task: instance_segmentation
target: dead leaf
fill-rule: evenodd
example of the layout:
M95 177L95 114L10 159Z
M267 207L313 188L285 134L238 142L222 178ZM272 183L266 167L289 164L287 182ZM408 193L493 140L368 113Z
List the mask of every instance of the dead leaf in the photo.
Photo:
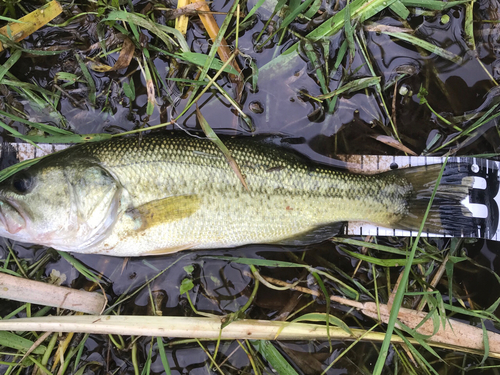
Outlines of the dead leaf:
M131 39L126 36L123 41L123 45L118 58L113 67L96 61L92 61L88 66L93 70L99 72L106 72L120 70L128 67L134 55L135 51L135 46Z
M54 0L34 11L19 19L20 23L14 22L9 23L0 29L0 34L4 35L14 42L18 42L27 37L45 25L60 14L62 11L60 4ZM0 52L4 49L3 45L0 42Z
M386 25L374 23L366 25L365 24L364 28L366 31L377 32L391 32L395 33L399 32L406 33L411 33L415 32L411 29L398 27L387 25Z
M380 142L397 149L413 156L417 156L417 154L413 151L407 147L405 146L397 140L389 136L382 135L379 135L375 136L370 136L374 139Z
M204 0L198 9L204 13L198 13L199 17L203 24L212 41L215 42L219 31L219 28L208 6ZM241 73L241 70L236 60L231 61L231 65L238 73L238 75L229 75L230 80L237 85L237 100L239 103L239 100L243 86L242 81L240 77ZM220 58L223 62L227 61L233 53L229 47L227 41L223 37L217 51Z
M182 15L177 18L176 17L175 27L182 35L186 35L188 24L189 19L186 15ZM178 0L177 8L178 10L183 8L187 6L190 2L190 0Z
M197 2L192 2L184 6L180 7L176 9L169 10L167 14L167 19L176 19L182 16L195 15L197 15L200 8L206 3L203 1L195 1ZM226 14L224 13L223 13L217 12L217 14ZM215 13L215 12L212 12L212 14Z

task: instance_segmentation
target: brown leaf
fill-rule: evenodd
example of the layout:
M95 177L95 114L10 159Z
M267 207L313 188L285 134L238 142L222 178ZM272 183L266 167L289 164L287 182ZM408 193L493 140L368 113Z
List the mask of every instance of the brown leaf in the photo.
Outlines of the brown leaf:
M128 67L134 55L135 50L135 46L131 39L126 36L123 41L123 45L118 58L112 68L109 65L94 61L89 64L89 67L93 70L99 72L106 72L120 70Z
M179 6L180 3L178 3L178 8L176 9L170 10L167 14L167 18L170 19L175 19L182 16L193 15L194 15L198 14L198 10L199 10L205 5L206 5L205 1L197 1L191 3L184 6Z
M198 13L199 17L208 33L212 41L215 42L219 31L219 28L211 12L209 7L204 0L202 1L202 5L200 5L199 10L203 11L203 13ZM238 75L229 75L230 80L237 85L237 90L238 96L237 102L239 100L243 86L243 83L240 77L241 73L241 70L236 60L231 61L231 65L238 73ZM229 47L227 41L223 37L217 51L220 58L225 63L233 53Z
M112 69L113 70L119 70L128 67L134 55L135 50L135 46L131 39L127 37L123 40L123 45L118 59L114 65Z

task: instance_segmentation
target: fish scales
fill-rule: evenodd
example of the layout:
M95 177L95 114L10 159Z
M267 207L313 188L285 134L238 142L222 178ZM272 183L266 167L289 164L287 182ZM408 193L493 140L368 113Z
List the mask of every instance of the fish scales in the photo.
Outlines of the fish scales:
M274 145L245 138L224 139L224 143L231 152L248 185L246 189L218 147L210 141L184 135L156 135L141 138L125 138L79 145L46 158L23 173L43 176L54 172L53 168L69 171L70 196L77 197L76 212L67 217L77 216L80 223L85 217L87 229L78 229L88 237L93 233L96 238L83 239L77 244L51 244L64 250L124 256L160 254L186 249L233 247L251 243L279 243L291 238L299 238L338 221L365 221L388 227L406 226L404 219L412 216L410 202L415 193L411 180L401 173L386 173L379 175L357 175L316 164ZM8 195L9 181L0 187L0 199L5 202L13 200L1 198ZM86 197L91 185L96 198ZM88 172L89 165L101 171ZM57 189L57 182L51 181L51 189ZM81 223L61 229L68 231ZM10 185L15 184L16 176L12 176ZM52 211L57 202L50 202ZM102 190L101 194L95 194L95 189ZM8 215L2 213L3 222ZM93 204L97 207L93 209L87 208Z

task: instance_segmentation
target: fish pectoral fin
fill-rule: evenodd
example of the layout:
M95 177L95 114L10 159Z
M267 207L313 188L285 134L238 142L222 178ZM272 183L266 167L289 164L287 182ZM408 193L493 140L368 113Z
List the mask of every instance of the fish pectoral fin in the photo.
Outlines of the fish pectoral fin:
M278 241L273 244L288 246L304 246L321 242L338 235L343 232L345 226L345 222L336 222L333 223L322 225L303 233L301 233L293 237Z
M197 245L196 243L192 243L183 245L176 246L163 248L150 251L140 254L143 255L149 256L160 255L164 255L181 251L190 249Z
M186 218L195 213L200 208L201 199L196 195L183 195L181 196L173 196L149 202L136 208L130 209L127 213L133 217L138 222L137 231L142 231L159 224L162 224Z

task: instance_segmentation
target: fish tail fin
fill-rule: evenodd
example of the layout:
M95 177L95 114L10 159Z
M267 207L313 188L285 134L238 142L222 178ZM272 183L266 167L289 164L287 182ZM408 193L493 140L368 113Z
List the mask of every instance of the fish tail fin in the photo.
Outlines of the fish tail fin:
M462 202L469 194L473 184L473 177L469 176L466 166L455 163L451 163L446 165L424 226L424 232L457 236L468 236L476 231L472 213ZM398 227L411 230L419 230L441 170L442 164L402 169L395 172L408 181L412 185L411 193L408 199L408 214L398 223Z

